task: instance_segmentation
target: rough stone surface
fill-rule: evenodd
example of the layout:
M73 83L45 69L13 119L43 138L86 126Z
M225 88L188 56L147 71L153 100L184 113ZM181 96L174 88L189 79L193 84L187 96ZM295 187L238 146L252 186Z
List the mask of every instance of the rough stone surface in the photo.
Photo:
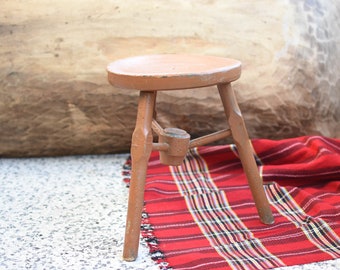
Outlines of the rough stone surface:
M138 257L135 262L123 262L122 257L128 192L121 178L121 169L127 155L104 155L73 157L74 156L51 158L24 158L2 159L1 164L0 184L1 188L0 197L1 206L0 217L0 270L54 269L63 270L75 269L92 270L157 270L161 269L152 260L148 252L145 241L141 241ZM340 259L339 259L310 264L279 268L281 270L340 270Z
M263 0L254 2L250 0L234 1L213 0L127 1L62 0L51 3L42 0L14 1L2 1L0 24L0 148L0 156L32 156L122 152L128 150L136 112L137 93L113 88L107 82L105 67L110 61L127 56L154 53L181 53L208 54L236 58L243 62L243 76L234 85L250 136L275 139L310 134L320 134L333 137L339 136L340 108L340 49L338 45L340 32L340 2L336 0L280 1ZM226 126L217 91L212 88L205 88L200 91L164 92L158 96L158 118L163 125L184 128L195 137Z

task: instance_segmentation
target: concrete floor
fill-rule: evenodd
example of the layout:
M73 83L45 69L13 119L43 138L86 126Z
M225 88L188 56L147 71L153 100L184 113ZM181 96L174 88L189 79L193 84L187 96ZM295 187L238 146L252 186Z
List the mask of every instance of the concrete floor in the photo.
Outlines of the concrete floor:
M158 268L149 257L145 244L141 243L138 261L131 263L121 261L128 189L121 180L121 167L128 155L104 155L102 156L81 156L42 158L0 159L0 269L139 269L157 270ZM321 263L290 267L283 269L340 269L340 259Z

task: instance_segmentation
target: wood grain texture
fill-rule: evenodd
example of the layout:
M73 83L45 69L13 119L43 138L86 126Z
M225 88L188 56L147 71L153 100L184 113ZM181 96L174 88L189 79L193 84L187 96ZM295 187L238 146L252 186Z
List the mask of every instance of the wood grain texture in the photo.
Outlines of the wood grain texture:
M109 85L105 69L108 63L119 58L152 53L183 53L206 54L239 59L243 65L243 75L234 85L250 136L275 139L310 134L320 134L333 137L340 136L340 69L339 24L340 1L280 1L260 0L225 1L221 0L122 1L64 0L51 3L41 0L15 1L2 1L2 16L0 20L0 148L0 156L28 156L113 153L128 151L135 121L137 93L116 89ZM205 87L198 96L196 91L158 93L158 119L163 125L185 129L194 137L211 131L225 128L226 123L217 90Z

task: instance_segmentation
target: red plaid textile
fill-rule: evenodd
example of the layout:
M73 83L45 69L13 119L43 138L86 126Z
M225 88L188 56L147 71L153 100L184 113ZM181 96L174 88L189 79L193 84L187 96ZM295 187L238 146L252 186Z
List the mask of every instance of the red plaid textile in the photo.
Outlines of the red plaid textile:
M149 244L151 256L158 262L161 269L266 269L340 258L340 140L316 136L273 141L260 139L252 141L263 180L267 183L265 189L275 217L275 225L264 225L260 222L234 145L201 147L190 150L182 166L175 167L161 165L158 160L158 153L154 151L150 159L145 194L145 210L143 214L142 235Z

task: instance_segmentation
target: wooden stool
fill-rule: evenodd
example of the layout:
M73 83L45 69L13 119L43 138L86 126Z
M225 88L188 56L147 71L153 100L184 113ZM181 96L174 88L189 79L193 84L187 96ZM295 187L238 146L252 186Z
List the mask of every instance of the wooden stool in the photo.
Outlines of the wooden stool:
M209 56L175 55L165 55L152 55L133 57L116 61L110 64L107 69L109 82L116 87L140 91L136 124L132 137L131 151L132 165L131 179L125 237L123 257L126 261L132 261L136 259L138 252L141 218L144 200L145 181L148 162L152 150L160 150L160 159L162 163L169 165L180 165L184 158L189 148L209 143L231 135L236 145L252 194L261 221L266 224L272 224L274 221L270 206L264 191L253 153L253 149L237 102L230 82L239 79L241 72L241 63L236 60ZM230 128L207 135L190 141L190 135L183 130L172 128L163 129L154 118L156 97L157 91L205 87L216 84L223 104L226 117ZM158 143L153 142L152 129L159 137Z

